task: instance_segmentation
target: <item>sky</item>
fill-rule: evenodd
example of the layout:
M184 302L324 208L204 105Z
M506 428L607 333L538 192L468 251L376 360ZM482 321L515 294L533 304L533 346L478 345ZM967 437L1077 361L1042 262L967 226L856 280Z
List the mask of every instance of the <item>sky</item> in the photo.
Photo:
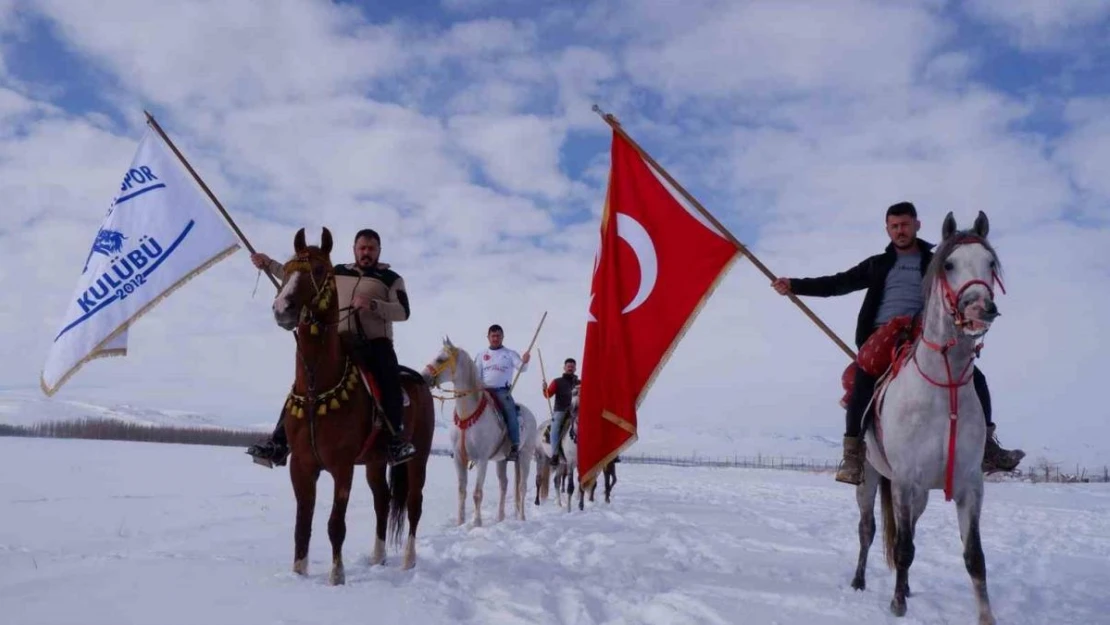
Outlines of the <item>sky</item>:
M566 357L581 358L592 269L609 162L610 129L590 107L604 108L777 276L835 274L884 249L883 211L894 202L913 201L921 214L924 239L936 242L948 210L965 226L983 209L1005 269L1001 311L978 364L990 382L999 437L1006 446L1065 456L1081 449L1110 460L1110 413L1100 389L1110 364L1102 319L1110 302L1110 94L1110 3L1084 0L986 2L824 0L759 2L613 0L579 3L466 0L373 3L282 0L264 3L106 1L0 0L0 244L9 258L0 268L0 338L9 357L0 361L0 392L37 392L39 373L100 221L145 128L144 108L153 114L257 248L281 259L291 253L294 232L305 226L313 243L326 225L340 242L334 260L348 262L354 232L372 226L383 236L383 257L406 279L413 317L394 328L401 363L419 369L436 355L444 335L472 353L482 348L491 322L505 326L507 346L524 351L544 311L549 313L538 340L549 379ZM838 440L844 428L839 379L848 357L745 259L731 269L664 369L640 409L641 439L653 443L689 435L732 441L767 433ZM131 328L129 356L89 363L55 398L204 412L236 425L273 422L293 379L293 340L271 320L272 287L240 250L170 297ZM805 302L849 344L863 293ZM538 357L518 386L517 399L543 414Z

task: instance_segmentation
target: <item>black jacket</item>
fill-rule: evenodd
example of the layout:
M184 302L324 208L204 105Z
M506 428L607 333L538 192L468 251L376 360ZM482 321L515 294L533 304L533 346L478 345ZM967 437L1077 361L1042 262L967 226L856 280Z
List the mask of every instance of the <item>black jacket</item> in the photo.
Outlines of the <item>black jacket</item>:
M547 396L555 396L554 411L565 411L569 410L572 399L572 392L575 387L579 386L580 380L576 375L564 373L562 376L551 381L545 394Z
M855 338L856 347L860 348L872 333L879 308L881 304L887 276L895 264L897 253L891 242L882 253L869 257L850 269L833 275L811 278L792 278L790 282L794 295L807 296L826 297L843 295L863 289L867 289L858 317ZM921 270L923 276L933 256L932 249L934 245L918 238L917 243L922 255Z

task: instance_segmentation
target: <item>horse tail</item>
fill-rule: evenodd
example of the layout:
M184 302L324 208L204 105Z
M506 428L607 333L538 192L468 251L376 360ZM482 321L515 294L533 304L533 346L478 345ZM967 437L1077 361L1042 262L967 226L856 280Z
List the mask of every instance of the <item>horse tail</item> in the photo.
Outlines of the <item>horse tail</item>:
M550 494L549 491L551 481L550 478L551 474L550 465L541 458L539 462L538 473L537 477L539 482L539 498L545 501L548 500Z
M892 486L891 482L888 478L880 476L880 487L884 541L884 549L887 566L892 570L895 568L894 553L896 538L896 531L892 497Z
M389 535L394 547L399 548L402 544L406 518L409 488L408 463L390 467L390 486Z

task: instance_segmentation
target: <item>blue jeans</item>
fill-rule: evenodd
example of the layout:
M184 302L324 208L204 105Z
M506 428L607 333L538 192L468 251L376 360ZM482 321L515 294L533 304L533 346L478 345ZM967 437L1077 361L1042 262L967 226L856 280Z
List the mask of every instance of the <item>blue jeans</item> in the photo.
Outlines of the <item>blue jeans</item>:
M558 448L562 426L566 415L566 411L554 411L552 418L552 422L549 441L552 451L552 457L558 457Z
M499 405L505 417L509 437L511 444L519 448L520 444L519 417L516 404L510 393L510 389L506 387L489 388Z

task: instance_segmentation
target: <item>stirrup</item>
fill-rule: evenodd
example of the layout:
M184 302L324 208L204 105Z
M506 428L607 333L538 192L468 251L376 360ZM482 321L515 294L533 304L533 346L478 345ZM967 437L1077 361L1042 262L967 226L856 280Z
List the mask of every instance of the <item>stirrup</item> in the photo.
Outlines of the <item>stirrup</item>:
M268 442L254 445L247 449L246 453L252 457L253 462L271 469L275 466L282 466L286 465L288 456L290 452L288 446L268 441Z
M416 451L413 444L402 440L389 443L390 464L396 466L404 463L412 459L415 455Z

